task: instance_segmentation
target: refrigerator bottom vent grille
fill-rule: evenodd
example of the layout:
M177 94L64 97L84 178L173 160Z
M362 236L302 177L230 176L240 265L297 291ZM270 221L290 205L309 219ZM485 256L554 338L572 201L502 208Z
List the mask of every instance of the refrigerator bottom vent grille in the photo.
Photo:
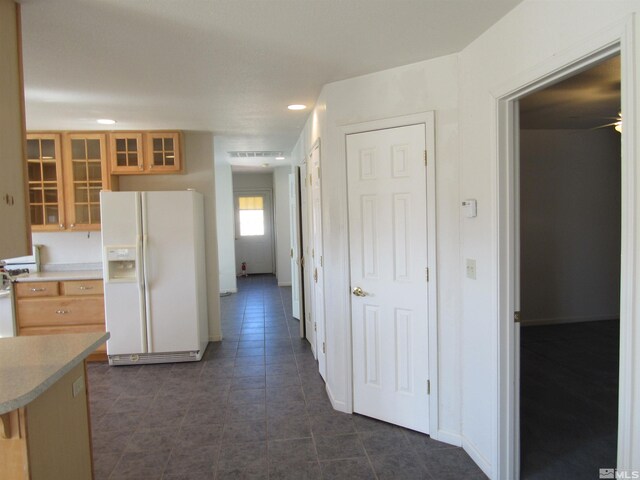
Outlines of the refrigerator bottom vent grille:
M124 355L113 355L109 356L109 365L132 365L143 364L166 363L198 361L202 358L202 351L189 351L187 352L148 353Z

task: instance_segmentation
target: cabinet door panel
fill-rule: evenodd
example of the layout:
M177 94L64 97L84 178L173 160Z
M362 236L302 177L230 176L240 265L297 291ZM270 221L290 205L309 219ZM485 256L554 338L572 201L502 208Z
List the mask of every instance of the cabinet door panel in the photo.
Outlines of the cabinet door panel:
M65 228L65 220L63 200L63 182L62 159L59 134L31 133L27 135L27 157L26 155L28 180L31 226L33 231L44 231L59 230Z
M76 230L100 230L99 194L100 190L109 188L109 174L107 166L106 149L106 134L70 133L65 135L64 150L65 192L66 208L68 228Z
M145 156L145 170L149 173L174 173L182 171L181 136L179 132L147 132L147 138Z
M142 133L128 132L113 132L109 134L110 156L110 163L111 173L116 174L137 174L142 173L144 169L143 158L143 139Z

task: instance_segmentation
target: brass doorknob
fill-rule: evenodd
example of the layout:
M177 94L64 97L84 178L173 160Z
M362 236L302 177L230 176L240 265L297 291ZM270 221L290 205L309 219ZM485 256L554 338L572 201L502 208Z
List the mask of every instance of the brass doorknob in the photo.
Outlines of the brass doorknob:
M367 292L366 294L360 287L354 287L352 291L353 295L360 297L364 297L367 296Z

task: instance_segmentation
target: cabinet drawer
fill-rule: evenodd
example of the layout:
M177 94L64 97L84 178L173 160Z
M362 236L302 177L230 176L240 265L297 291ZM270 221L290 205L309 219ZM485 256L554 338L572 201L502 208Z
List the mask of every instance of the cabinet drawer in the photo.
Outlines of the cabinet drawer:
M89 280L85 281L64 281L60 282L60 289L61 295L71 296L72 295L103 295L103 284L102 280Z
M20 282L16 284L16 293L18 298L37 297L59 296L59 286L57 281L52 281L50 282Z
M70 297L18 299L17 304L17 321L21 330L26 327L45 326L60 326L77 325L100 324L104 326L104 298L100 296L88 296L84 297Z

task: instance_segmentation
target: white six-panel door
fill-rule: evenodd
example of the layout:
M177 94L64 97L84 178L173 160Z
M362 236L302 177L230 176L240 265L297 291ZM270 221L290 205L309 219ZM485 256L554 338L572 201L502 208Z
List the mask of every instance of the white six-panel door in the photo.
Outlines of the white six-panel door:
M424 124L347 135L347 139L351 288L356 291L352 296L352 323L354 411L369 416L425 433L429 433L428 356L427 238L426 171L424 156L426 138Z
M322 200L320 154L320 149L318 145L311 153L310 160L311 206L311 224L313 245L311 259L313 265L312 272L313 277L312 290L313 311L312 316L316 333L316 352L319 365L319 372L326 381L326 362L324 284L324 273L322 223Z
M313 322L313 293L312 289L313 281L313 263L311 259L312 244L311 227L310 188L308 184L308 171L307 164L305 163L300 165L301 211L301 235L302 245L300 258L303 264L302 273L302 277L304 286L302 299L304 305L303 312L305 324L305 335L310 344L314 358L317 358L316 347L316 334Z
M300 243L299 230L298 197L298 174L296 167L295 174L289 174L289 206L290 228L290 244L291 248L290 255L292 295L292 316L300 320L300 336L303 337L303 324L301 316L301 281L300 276L301 270L299 260Z

